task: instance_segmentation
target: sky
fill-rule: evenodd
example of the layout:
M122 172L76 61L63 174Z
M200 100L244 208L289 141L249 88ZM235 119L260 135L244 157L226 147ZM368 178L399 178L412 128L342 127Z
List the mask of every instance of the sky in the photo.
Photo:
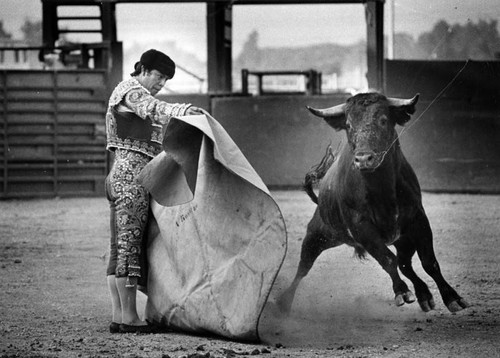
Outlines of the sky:
M251 32L256 29L259 33L259 45L263 47L287 46L291 47L322 43L350 44L365 39L366 34L363 4L316 4L314 5L261 5L257 6L237 5L233 7L233 52L237 55ZM201 59L206 61L205 3L152 3L140 4L117 4L118 34L119 40L123 41L125 48L144 43L146 45L172 41ZM500 11L499 0L386 0L386 33L390 28L391 1L394 1L394 32L407 32L415 37L425 31L429 31L439 19L444 19L451 24L458 23L462 24L480 19L500 21ZM7 31L13 33L14 37L20 37L19 29L25 18L36 20L41 19L41 0L0 0L0 17ZM81 10L74 7L76 14Z

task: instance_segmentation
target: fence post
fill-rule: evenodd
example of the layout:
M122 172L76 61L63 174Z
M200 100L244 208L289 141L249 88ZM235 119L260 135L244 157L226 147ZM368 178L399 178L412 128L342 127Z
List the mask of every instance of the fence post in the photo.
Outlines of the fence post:
M241 72L241 84L242 88L241 90L243 95L248 95L248 77L249 73L248 69L242 69Z

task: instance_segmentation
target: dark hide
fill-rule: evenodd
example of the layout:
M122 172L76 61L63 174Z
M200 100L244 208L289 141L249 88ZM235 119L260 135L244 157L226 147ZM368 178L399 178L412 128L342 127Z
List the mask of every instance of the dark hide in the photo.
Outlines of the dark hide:
M308 227L302 246L300 262L293 284L278 298L278 304L284 313L290 310L296 290L302 278L307 275L313 264L322 251L344 244L354 246L359 256L366 252L376 259L391 278L397 306L413 302L415 297L399 274L398 269L413 283L416 296L423 312L434 308L435 304L429 288L416 274L412 267L411 257L417 252L424 269L436 282L445 305L453 313L469 306L444 279L434 253L432 231L422 204L420 187L416 175L402 153L395 128L396 124L404 125L415 111L418 95L409 100L391 99L377 93L365 93L349 98L345 104L322 110L309 108L312 113L323 118L335 131L344 130L348 136L333 158L328 152L320 165L306 177L305 190L318 205ZM319 194L316 202L311 185L319 179ZM397 256L386 246L392 244L396 247Z

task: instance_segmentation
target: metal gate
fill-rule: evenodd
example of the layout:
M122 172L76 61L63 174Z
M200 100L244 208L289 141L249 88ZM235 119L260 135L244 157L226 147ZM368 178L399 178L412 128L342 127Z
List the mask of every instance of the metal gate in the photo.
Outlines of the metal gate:
M102 195L104 191L104 181L107 171L107 154L105 148L105 114L108 97L107 74L104 70L83 70L39 71L5 70L0 73L0 198L75 196L93 196Z

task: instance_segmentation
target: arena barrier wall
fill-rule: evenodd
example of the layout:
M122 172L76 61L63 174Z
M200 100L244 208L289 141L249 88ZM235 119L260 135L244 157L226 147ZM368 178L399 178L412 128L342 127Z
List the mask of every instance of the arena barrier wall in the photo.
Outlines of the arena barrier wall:
M386 94L390 96L408 98L420 92L420 99L416 113L402 135L401 140L404 152L417 173L423 190L441 192L500 193L500 61L483 62L469 61L399 61L386 61Z
M298 187L302 185L305 174L322 159L328 145L336 149L342 138L321 119L312 115L307 109L307 105L319 108L324 108L345 101L347 95L323 96L287 95L274 95L270 96L246 97L225 97L212 99L212 114L225 128L267 185L276 188Z

